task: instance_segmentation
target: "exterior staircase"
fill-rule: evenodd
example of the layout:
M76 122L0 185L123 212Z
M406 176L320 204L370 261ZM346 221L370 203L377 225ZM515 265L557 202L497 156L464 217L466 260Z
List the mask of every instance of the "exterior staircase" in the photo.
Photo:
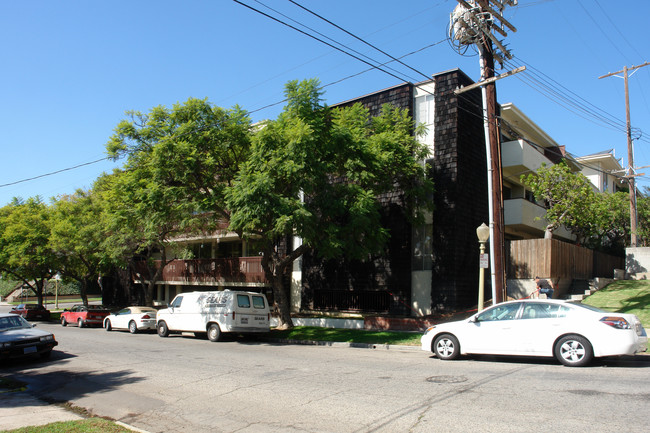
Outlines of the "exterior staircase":
M571 285L565 297L567 299L573 301L581 301L587 296L592 295L597 289L594 280L573 280Z

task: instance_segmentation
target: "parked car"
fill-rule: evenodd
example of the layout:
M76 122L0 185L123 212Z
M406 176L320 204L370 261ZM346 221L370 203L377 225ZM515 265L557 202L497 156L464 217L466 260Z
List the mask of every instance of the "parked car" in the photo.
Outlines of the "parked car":
M554 357L563 364L569 366L583 366L589 364L594 357L633 355L647 350L647 333L636 315L608 312L586 305L558 300L518 300L495 305L464 320L440 324L428 328L421 338L421 349L432 352L441 360L451 360L465 354L485 354Z
M142 330L156 330L156 316L157 310L151 307L131 306L110 314L104 319L103 326L108 331L115 329L127 329L133 334Z
M49 357L53 348L58 344L53 334L49 332L37 329L22 317L16 314L2 313L0 316L0 359L8 359L28 356L39 355L44 358Z
M36 304L20 304L13 307L10 311L10 313L17 314L21 316L27 320L42 320L49 321L50 317L50 311L42 305Z
M264 294L251 292L223 290L225 291L201 292L188 292L177 295L168 308L159 310L157 316L157 331L160 337L166 337L171 333L190 332L206 334L211 341L216 342L221 338L222 333L266 333L270 331L270 312L268 302Z
M87 306L81 305L75 305L70 309L65 309L61 314L61 322L62 326L66 326L69 324L74 324L76 323L79 328L89 326L102 326L104 318L110 314L109 310L102 305L91 305Z

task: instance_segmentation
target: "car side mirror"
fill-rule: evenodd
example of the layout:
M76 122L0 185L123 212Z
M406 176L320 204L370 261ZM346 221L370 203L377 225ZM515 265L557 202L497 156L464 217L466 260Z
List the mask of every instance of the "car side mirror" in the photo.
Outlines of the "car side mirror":
M30 325L33 327L31 328L34 328L38 325L34 323L35 324Z

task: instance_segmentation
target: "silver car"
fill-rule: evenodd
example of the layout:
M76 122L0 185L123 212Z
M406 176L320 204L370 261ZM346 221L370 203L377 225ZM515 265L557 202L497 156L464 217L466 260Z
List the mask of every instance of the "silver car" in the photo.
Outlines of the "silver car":
M22 317L15 314L4 313L0 315L0 360L39 355L43 358L49 357L53 349L58 343L52 333L37 329Z

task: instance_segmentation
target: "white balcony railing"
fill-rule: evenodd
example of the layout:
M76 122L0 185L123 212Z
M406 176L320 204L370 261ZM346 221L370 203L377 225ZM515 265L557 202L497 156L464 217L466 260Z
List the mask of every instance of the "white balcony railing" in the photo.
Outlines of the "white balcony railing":
M552 162L547 158L539 150L523 140L504 142L502 145L502 165L504 177L513 176L517 178L522 174L530 171L535 172L539 169L542 164L552 165Z
M529 236L534 237L543 237L547 223L545 217L546 211L543 207L522 198L514 199L504 200L504 222L506 232L525 237ZM569 231L562 226L554 231L553 236L565 240L573 240L574 238Z

